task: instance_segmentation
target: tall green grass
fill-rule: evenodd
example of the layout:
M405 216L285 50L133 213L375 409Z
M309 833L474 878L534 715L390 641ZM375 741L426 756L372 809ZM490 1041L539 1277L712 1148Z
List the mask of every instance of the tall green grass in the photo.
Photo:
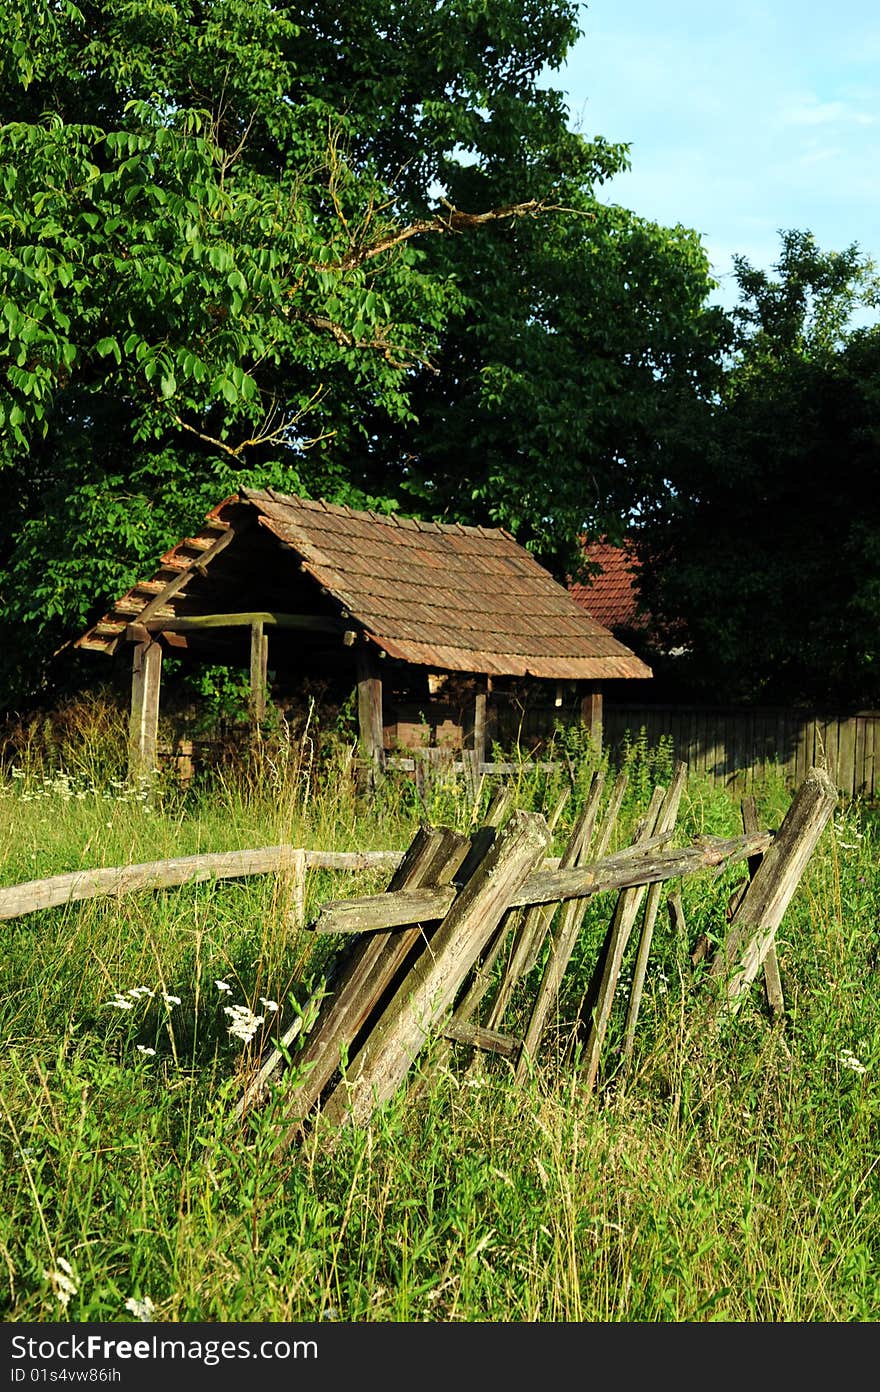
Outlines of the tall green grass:
M611 1021L599 1094L583 1093L577 1069L578 1013L613 906L613 895L594 898L531 1078L518 1088L506 1061L457 1051L422 1090L400 1094L365 1131L344 1133L331 1158L322 1148L320 1126L303 1147L278 1156L275 1138L297 1080L296 1057L246 1129L229 1121L261 1048L289 1024L319 984L333 945L291 925L292 886L281 877L203 884L56 909L2 923L0 1305L4 1321L129 1321L144 1300L156 1321L864 1321L877 1319L880 1218L877 1169L880 901L877 814L856 804L841 806L810 864L777 938L788 1015L783 1029L771 1025L757 984L738 1018L714 1034L705 1028L705 986L689 959L697 935L722 936L728 900L742 869L684 880L685 940L660 916L631 1070L618 1068L624 992ZM476 798L452 777L418 794L407 777L390 778L375 797L358 794L352 748L314 727L295 741L277 738L193 790L130 788L98 729L79 738L75 719L66 737L17 745L0 783L3 884L84 867L281 842L327 848L406 847L421 819L467 828L479 820L494 789L485 783ZM682 804L679 835L739 832L738 802L706 781L691 779ZM626 840L654 785L672 774L672 750L638 745L628 751L630 787L617 842ZM574 793L556 828L554 851L561 849L600 759L582 736L565 735ZM310 875L306 915L327 898L381 889L385 876L375 872ZM525 765L513 780L518 804L550 812L563 780ZM778 778L757 790L762 824L778 827L791 795ZM263 1019L249 1045L231 1036L225 1008L241 1004ZM542 963L516 993L506 1029L524 1025Z

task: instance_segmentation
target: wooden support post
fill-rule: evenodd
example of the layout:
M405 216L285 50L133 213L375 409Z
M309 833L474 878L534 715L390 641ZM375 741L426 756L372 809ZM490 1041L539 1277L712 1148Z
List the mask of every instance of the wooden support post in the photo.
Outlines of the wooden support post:
M256 621L251 626L250 675L251 703L251 713L252 723L256 730L264 719L266 710L268 639L262 621Z
M474 760L479 775L480 765L486 761L486 727L487 695L484 690L476 693L474 711L473 742Z
M594 687L584 694L581 701L581 715L582 721L589 731L596 753L601 755L603 740L603 700L601 690Z
M133 777L150 776L156 769L162 652L160 642L149 641L135 645L133 656L131 703L129 734L129 774Z
M383 751L382 684L377 659L367 646L359 646L356 651L357 686L358 692L358 724L362 750L368 764L370 786L374 784L382 766Z

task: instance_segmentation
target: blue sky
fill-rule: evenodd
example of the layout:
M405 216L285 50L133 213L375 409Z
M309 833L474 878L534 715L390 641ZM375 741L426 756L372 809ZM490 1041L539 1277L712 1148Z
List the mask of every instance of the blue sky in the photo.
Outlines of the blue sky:
M572 125L586 134L630 143L631 170L604 187L602 196L669 226L679 222L700 232L720 286L716 298L729 305L735 301L730 255L742 252L756 265L769 269L778 255L780 227L812 230L823 250L839 250L853 242L880 262L880 0L838 0L834 4L789 0L702 0L591 0L582 13L583 36L551 83L568 95Z

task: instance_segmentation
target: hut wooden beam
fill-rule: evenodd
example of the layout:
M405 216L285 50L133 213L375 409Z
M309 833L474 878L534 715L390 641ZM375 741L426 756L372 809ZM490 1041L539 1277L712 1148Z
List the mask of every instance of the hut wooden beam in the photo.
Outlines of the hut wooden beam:
M251 627L259 623L266 627L278 627L326 633L337 633L344 637L350 626L346 621L332 617L306 614L295 614L261 611L218 613L180 617L156 618L131 624L128 628L138 634L140 630L152 634L171 632L184 633L228 627Z

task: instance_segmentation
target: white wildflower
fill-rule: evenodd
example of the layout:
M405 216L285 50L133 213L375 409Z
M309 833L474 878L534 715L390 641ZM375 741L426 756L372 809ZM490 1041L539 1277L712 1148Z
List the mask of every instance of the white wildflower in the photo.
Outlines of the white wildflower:
M43 1277L50 1281L55 1296L63 1308L66 1309L72 1296L78 1294L78 1288L74 1279L74 1273L70 1263L60 1256L56 1262L56 1269L51 1271L43 1270Z
M228 1028L228 1032L234 1037L241 1040L245 1043L249 1043L264 1020L264 1016L254 1014L248 1007L238 1006L224 1007L224 1012L231 1018L231 1023Z
M218 990L222 993L231 993L232 988L228 983L220 979L216 979L215 984Z
M138 1052L145 1056L154 1056L156 1052L154 1048L138 1044L136 1048Z
M867 1070L867 1066L859 1060L857 1056L849 1049L843 1049L837 1057L839 1062L845 1067L859 1074L864 1074Z
M163 999L166 1005L168 1006L181 1004L181 998L173 994L163 993Z
M120 995L117 995L117 997L107 1003L111 1006L126 1011L134 1009L134 1003Z
M277 1002L263 997L259 997L260 1002L269 1013L275 1013L279 1009Z
M146 1296L141 1299L134 1297L130 1297L125 1303L125 1308L138 1320L144 1322L151 1322L155 1307L149 1296Z

